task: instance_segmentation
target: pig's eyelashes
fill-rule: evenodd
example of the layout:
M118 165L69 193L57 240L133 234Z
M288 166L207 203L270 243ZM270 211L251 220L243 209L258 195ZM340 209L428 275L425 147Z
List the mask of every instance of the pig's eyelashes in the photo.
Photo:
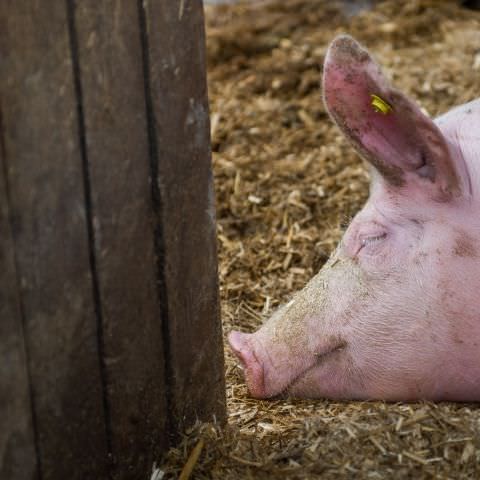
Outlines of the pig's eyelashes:
M386 233L384 233L382 234L373 236L369 236L362 239L362 246L366 246L366 245L383 239L386 238Z
M366 247L368 247L377 243L383 240L387 237L387 233L381 233L381 234L362 237L360 243L360 250Z

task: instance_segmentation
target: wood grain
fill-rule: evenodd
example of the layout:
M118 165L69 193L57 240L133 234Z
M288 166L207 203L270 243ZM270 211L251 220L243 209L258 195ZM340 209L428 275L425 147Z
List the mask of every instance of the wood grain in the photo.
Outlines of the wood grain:
M218 296L214 193L211 167L202 6L201 0L158 2L119 0L68 0L46 6L37 2L6 0L0 4L0 99L2 151L0 177L0 259L5 266L0 275L1 388L10 394L0 396L1 413L14 412L0 435L1 471L15 478L61 479L66 478L147 478L154 464L183 429L198 420L225 420L225 395L222 340Z
M154 197L158 199L158 234L161 238L160 249L160 274L162 278L163 320L166 324L167 354L167 370L169 378L169 400L173 421L173 430L177 431L199 418L203 420L222 420L225 415L225 396L223 352L218 296L215 212L210 150L208 101L206 83L204 25L202 4L200 0L164 2L144 1L145 30L148 34L148 69L150 77L151 131L153 146Z
M10 226L7 183L5 176L4 150L1 114L0 116L0 340L0 412L2 412L2 427L0 431L0 478L24 480L34 479L37 475L37 465L28 374L23 333L23 326L17 275L15 267L15 251Z
M107 444L97 336L97 323L92 283L83 172L80 151L77 113L67 14L64 2L50 3L47 9L43 3L24 0L5 0L0 3L0 96L2 104L7 179L10 189L10 205L24 317L25 335L32 394L38 437L38 452L41 479L79 478L101 478L107 464Z
M112 449L116 475L128 478L128 472L142 478L147 478L152 466L166 445L167 421L163 340L157 284L156 254L154 248L154 218L151 194L150 159L147 126L141 39L137 3L129 0L81 0L75 11L75 27L78 38L78 58L85 126L85 141L94 225L95 252L104 336L104 347Z

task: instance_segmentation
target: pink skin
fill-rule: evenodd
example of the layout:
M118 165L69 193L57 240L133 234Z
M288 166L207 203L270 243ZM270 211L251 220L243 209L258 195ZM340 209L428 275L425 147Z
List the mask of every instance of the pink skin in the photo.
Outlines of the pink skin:
M244 367L247 384L252 397L265 398L286 394L298 397L400 400L428 399L433 400L480 401L480 100L463 105L432 121L407 97L390 86L368 53L349 36L341 36L334 40L327 53L324 70L324 98L329 113L360 154L373 166L370 199L351 223L337 249L322 270L286 305L282 307L253 335L232 331L228 340ZM371 94L378 95L393 108L386 113L375 111L371 104Z

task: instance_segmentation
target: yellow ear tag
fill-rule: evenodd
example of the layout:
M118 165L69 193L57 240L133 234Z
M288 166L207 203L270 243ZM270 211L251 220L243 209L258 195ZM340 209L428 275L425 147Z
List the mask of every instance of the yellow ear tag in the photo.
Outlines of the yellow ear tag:
M384 100L380 97L374 94L371 94L371 104L373 108L377 113L381 113L385 115L391 112L392 108L390 104L389 104Z

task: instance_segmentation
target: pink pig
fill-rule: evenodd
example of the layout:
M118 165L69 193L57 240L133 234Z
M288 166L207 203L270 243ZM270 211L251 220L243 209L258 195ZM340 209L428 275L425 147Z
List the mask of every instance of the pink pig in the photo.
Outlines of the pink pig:
M231 332L228 340L243 366L249 390L253 397L266 398L284 394L299 397L325 397L337 399L380 399L392 401L423 399L461 401L480 401L480 99L463 105L432 121L405 95L390 86L366 50L350 37L341 35L332 42L326 55L323 86L325 104L331 116L359 153L373 166L370 198L353 220L336 250L320 272L288 303L282 307L254 334Z

